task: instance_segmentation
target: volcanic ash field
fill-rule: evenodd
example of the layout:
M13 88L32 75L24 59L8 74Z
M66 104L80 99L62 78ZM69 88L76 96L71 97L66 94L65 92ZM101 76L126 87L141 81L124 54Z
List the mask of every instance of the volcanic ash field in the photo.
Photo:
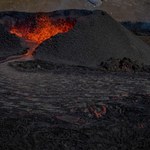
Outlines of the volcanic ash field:
M83 149L98 150L146 150L150 149L150 84L150 46L113 19L106 13L102 11L74 10L63 10L47 13L2 12L0 14L0 149L13 149L42 150L56 149L67 150Z

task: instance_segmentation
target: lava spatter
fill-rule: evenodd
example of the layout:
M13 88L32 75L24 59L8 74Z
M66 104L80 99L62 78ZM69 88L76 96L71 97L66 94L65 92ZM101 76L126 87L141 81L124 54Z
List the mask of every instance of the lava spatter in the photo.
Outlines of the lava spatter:
M36 47L40 44L47 39L48 39L54 36L59 33L63 33L67 32L73 28L76 22L75 20L71 19L59 19L55 20L49 17L50 16L43 15L40 15L36 16L34 21L33 21L30 19L24 22L25 21L17 23L10 29L10 33L13 34L14 34L19 37L24 39L27 43L34 43L32 48L31 44L28 44L30 48L26 54L24 55L28 56L32 56L32 55L34 52Z

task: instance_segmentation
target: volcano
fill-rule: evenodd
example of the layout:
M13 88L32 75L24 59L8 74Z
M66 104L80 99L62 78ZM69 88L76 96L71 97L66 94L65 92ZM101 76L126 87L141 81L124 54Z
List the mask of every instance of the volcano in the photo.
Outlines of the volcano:
M99 10L95 11L81 10L61 10L48 13L32 13L10 12L4 12L0 14L0 20L1 24L5 27L9 36L13 36L19 39L25 43L29 48L25 55L27 56L31 56L34 54L34 59L55 63L91 67L97 68L102 62L106 61L111 58L117 59L121 59L125 57L138 62L146 65L150 65L150 49L148 45L147 45L126 29L120 24L113 19L105 12Z

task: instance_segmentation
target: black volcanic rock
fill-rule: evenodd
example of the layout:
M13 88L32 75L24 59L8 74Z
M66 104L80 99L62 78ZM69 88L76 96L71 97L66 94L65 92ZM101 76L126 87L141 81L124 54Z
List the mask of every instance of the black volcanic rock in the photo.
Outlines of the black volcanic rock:
M21 54L23 52L24 48L21 44L21 40L17 37L16 36L11 34L6 30L4 26L0 24L0 58L6 58L6 57L18 54Z
M85 66L92 67L96 67L103 61L105 61L111 58L118 59L122 59L125 57L130 59L139 63L143 63L150 66L150 47L131 33L121 25L114 20L109 15L102 11L93 11L93 13L87 16L81 17L78 19L77 23L74 28L70 31L64 34L59 34L50 39L49 39L44 42L38 47L36 51L35 58L46 61L50 61L56 63L61 63L75 65Z

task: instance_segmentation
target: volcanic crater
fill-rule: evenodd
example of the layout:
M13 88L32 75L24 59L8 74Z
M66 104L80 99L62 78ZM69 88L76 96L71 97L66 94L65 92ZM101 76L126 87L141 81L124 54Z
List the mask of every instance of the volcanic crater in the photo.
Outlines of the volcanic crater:
M3 27L7 32L8 35L9 33L17 37L28 47L30 47L28 51L25 55L29 57L33 55L32 54L37 46L47 39L52 37L59 33L64 33L72 29L76 22L75 18L70 18L70 16L65 17L61 14L66 12L62 12L56 13L57 12L49 13L42 13L30 14L24 13L10 12L4 13L5 14L1 13L1 23Z

